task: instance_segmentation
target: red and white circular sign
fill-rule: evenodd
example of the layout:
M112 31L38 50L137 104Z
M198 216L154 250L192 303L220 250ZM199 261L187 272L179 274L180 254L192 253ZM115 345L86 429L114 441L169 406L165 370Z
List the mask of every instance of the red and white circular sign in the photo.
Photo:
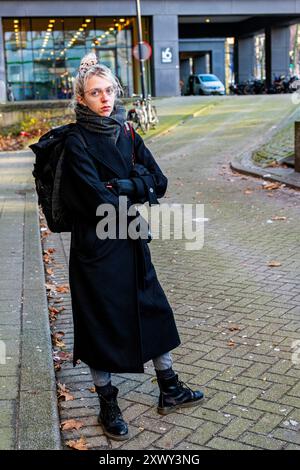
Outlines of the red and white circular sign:
M147 60L151 57L152 51L150 44L145 41L142 41L141 46L141 59L143 60ZM140 60L140 55L139 44L137 44L133 47L133 51L132 52L135 59Z

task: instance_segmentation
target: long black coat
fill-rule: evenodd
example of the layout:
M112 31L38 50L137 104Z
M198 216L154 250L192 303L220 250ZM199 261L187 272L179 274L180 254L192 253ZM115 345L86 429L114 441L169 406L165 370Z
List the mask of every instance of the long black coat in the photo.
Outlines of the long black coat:
M74 131L68 136L66 142L62 186L62 196L74 218L71 238L69 274L74 324L74 367L78 358L95 369L112 372L144 372L144 363L177 347L180 342L172 310L158 280L151 260L150 251L146 240L120 239L98 239L96 232L96 225L99 220L95 215L98 204L109 203L118 208L118 194L113 190L107 189L103 183L113 178L128 178L133 167L132 158L133 138L123 127L116 144L111 138L86 129L80 126L80 131L86 143L86 148L82 145L77 124ZM142 202L155 191L158 198L164 196L167 186L167 181L141 137L135 132L134 145L135 161L148 169L152 176L145 179L146 196L141 200Z

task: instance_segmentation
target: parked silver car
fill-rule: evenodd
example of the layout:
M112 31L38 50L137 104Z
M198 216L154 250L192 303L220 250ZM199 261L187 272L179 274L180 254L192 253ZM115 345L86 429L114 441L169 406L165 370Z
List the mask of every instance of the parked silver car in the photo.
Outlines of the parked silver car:
M224 95L225 93L225 89L224 84L220 81L216 75L210 74L194 74L189 76L186 86L186 90L185 94L191 95L209 95L213 94Z

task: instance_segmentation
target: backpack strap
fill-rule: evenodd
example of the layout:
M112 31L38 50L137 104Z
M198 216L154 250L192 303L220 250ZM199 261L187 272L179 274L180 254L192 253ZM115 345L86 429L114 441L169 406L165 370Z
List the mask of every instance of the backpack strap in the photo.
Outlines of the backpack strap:
M127 121L125 121L124 126L124 130L126 135L130 134L131 136L132 141L133 145L132 152L132 160L133 166L136 162L135 151L135 136L133 126Z
M74 127L68 132L68 136L69 135L73 133L78 137L80 141L83 146L83 148L86 148L88 146L86 140L82 131L81 131L79 126L76 126L76 128L74 124Z

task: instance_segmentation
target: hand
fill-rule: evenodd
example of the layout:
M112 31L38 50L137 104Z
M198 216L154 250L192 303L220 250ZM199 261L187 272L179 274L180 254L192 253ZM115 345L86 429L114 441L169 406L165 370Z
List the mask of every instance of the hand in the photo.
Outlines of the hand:
M130 197L134 197L136 191L134 183L131 179L118 179L116 178L112 180L111 179L110 183L115 190L117 191L118 195L126 195Z

